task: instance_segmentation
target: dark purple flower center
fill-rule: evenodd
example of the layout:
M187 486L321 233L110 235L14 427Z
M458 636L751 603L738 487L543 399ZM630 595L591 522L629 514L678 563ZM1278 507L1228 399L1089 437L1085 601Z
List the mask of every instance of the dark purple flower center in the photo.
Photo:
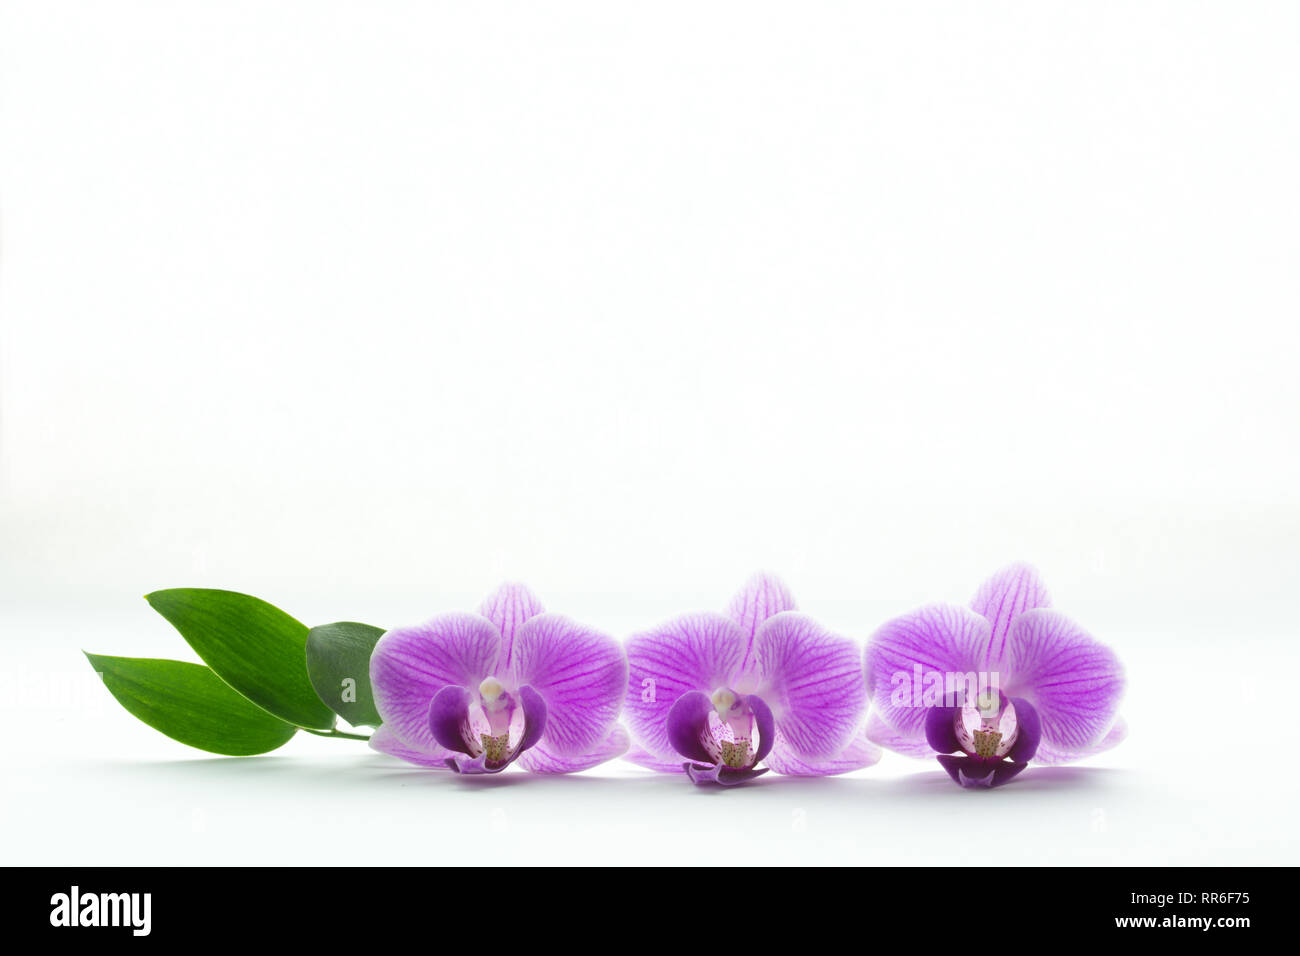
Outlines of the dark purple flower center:
M961 749L969 755L987 759L1001 759L1010 752L1019 735L1019 725L1015 708L1007 697L996 690L990 690L969 699L960 707L953 710L954 731Z
M1025 698L1009 698L998 689L990 689L951 707L934 707L927 714L925 728L927 740L938 755L937 760L953 780L965 788L984 788L1003 785L1024 770L1036 752L1041 736L1041 723L1034 707Z
M480 682L476 693L467 687L449 685L440 690L431 703L429 712L430 728L436 742L453 753L447 764L462 773L493 773L503 769L523 752L537 744L545 730L547 715L546 701L529 685L520 685L509 692L497 677L489 676Z

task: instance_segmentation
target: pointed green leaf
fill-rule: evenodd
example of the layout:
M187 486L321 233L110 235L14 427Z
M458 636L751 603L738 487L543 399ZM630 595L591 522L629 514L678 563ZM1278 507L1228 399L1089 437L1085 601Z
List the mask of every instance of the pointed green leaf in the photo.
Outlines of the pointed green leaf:
M326 731L334 726L335 716L318 698L307 675L305 650L308 628L282 610L252 596L216 589L183 588L157 591L145 596L151 605L177 629L199 656L225 682L256 705L299 727Z
M307 637L306 656L308 675L320 699L336 713L354 726L379 726L381 719L375 708L369 677L369 659L376 643L385 632L380 628L354 622L340 622L311 628Z
M105 656L86 653L88 660L101 675L107 688L125 709L142 721L177 741L212 753L241 756L264 753L280 747L296 733L296 728L254 705L236 692L206 666L171 660Z

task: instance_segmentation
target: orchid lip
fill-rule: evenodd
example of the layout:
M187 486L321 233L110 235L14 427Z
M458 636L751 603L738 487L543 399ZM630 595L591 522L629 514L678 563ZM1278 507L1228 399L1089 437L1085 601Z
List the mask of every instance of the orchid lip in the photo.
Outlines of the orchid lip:
M767 767L736 769L721 764L705 767L688 762L683 764L683 768L691 781L698 786L716 785L723 787L731 787L747 782L768 772Z
M524 752L538 743L546 727L547 709L544 699L530 686L522 685L513 693L506 691L499 680L491 677L481 681L477 700L466 687L448 686L439 692L431 703L429 717L431 730L438 743L454 754L446 759L448 767L462 773L494 773L504 769Z
M711 784L731 785L763 773L756 765L770 752L775 725L770 709L758 695L741 695L723 686L708 696L699 691L689 691L681 695L669 710L667 721L668 736L675 750L689 761L683 765L692 781L700 785Z
M954 730L961 749L969 755L990 759L1000 759L1009 753L1019 734L1016 709L1002 691L992 690L983 693L953 709Z
M987 789L1003 785L1019 775L1026 768L1027 763L1002 759L998 760L984 759L973 757L944 754L937 757L938 762L955 782L965 789Z
M1008 782L1025 768L1036 752L1041 735L1040 721L1036 709L1024 698L1009 698L999 692L996 708L989 699L980 699L952 707L932 708L926 718L925 730L929 744L938 754L938 760L954 781L965 788L984 788L998 786Z

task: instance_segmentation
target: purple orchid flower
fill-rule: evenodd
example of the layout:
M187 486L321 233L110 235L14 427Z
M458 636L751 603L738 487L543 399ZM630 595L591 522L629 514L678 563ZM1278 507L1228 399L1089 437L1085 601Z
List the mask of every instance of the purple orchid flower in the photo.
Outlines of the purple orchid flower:
M881 751L861 733L867 704L860 657L852 641L829 632L810 617L796 612L794 600L785 585L772 575L758 574L733 598L726 615L707 613L682 616L652 631L633 636L628 642L629 688L626 716L637 744L626 759L660 772L686 772L695 784L735 785L772 770L789 775L826 775L844 773L875 764Z
M377 642L369 665L376 707L384 722L370 739L372 748L422 766L451 769L466 774L497 773L516 761L526 770L541 773L566 773L584 770L624 754L628 746L627 732L617 723L627 683L627 662L618 641L555 614L545 613L538 599L523 585L506 584L484 601L478 614L454 613L440 615L421 625L390 630Z
M1048 593L1033 568L1017 564L997 572L979 589L970 608L943 604L924 607L884 624L867 643L865 664L873 711L867 735L881 745L911 756L934 755L956 783L973 789L999 786L1019 774L1031 760L1045 764L1067 763L1111 748L1126 736L1126 726L1117 713L1124 686L1123 670L1115 654L1058 611L1051 609Z

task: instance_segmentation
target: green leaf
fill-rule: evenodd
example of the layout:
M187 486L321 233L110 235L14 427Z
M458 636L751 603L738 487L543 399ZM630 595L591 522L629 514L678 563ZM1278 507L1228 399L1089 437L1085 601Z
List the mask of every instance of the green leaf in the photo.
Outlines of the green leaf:
M125 709L145 723L179 742L213 753L240 756L264 753L280 747L296 733L296 728L250 703L205 666L171 660L105 656L86 653L88 660L101 675L107 688Z
M151 606L176 628L200 657L225 682L259 707L299 727L327 731L335 725L335 715L318 699L307 676L305 651L308 628L286 613L260 599L240 593L213 589L186 588L157 591L145 596Z
M380 628L354 622L341 622L311 627L307 638L306 651L307 671L312 684L321 700L352 726L380 726L381 719L375 707L369 677L369 659L376 643L385 632Z

